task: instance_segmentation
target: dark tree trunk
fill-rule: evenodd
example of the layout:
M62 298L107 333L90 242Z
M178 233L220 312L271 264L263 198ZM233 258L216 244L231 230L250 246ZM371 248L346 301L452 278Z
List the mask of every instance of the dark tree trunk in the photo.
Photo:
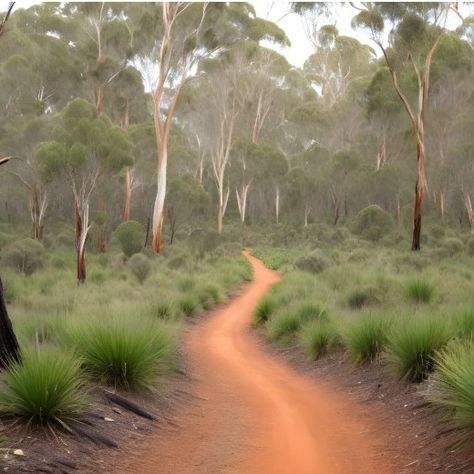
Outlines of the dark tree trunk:
M170 237L169 244L172 245L173 243L176 231L176 217L174 213L173 207L169 207L168 210L168 218L170 226Z
M422 212L421 214L423 195L423 190L421 186L419 186L419 181L417 180L415 191L415 196L414 219L413 235L412 246L412 250L416 251L420 250L421 246L421 228Z
M11 321L8 315L5 301L2 281L0 280L0 367L6 368L11 361L21 362L20 361L19 345L12 326Z

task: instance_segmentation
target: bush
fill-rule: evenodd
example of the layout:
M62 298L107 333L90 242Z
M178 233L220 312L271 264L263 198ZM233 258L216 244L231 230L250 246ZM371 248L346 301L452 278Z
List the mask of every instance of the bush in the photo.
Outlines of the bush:
M351 228L353 232L368 240L377 241L390 231L393 225L393 219L389 214L377 205L372 205L361 210L353 220Z
M315 249L309 255L300 258L295 262L295 266L301 270L316 274L321 272L331 265L331 261L326 257L320 249Z
M206 230L198 229L193 231L189 237L189 246L191 250L199 255L214 251L224 240L222 236L217 233L219 232L212 230Z
M357 363L373 361L384 349L388 339L388 333L389 325L385 317L368 314L370 315L364 315L356 319L347 329L344 333L343 339L349 355L352 360Z
M434 288L430 283L422 280L414 280L416 281L409 282L407 286L407 294L408 298L415 302L420 303L428 303L432 300L435 293Z
M462 240L461 239L452 237L453 238L447 238L442 241L442 247L444 251L447 256L452 256L465 250L465 246Z
M177 301L177 306L178 308L181 312L182 313L187 316L191 316L194 314L198 307L198 305L195 299L191 296L184 296Z
M172 352L172 338L163 326L141 320L139 324L132 324L124 320L99 320L71 328L68 332L68 342L74 346L83 358L86 371L93 377L112 386L135 390L151 389L155 384L157 375L169 359Z
M78 418L86 407L87 399L81 377L81 360L77 355L48 348L43 348L39 350L22 353L22 363L13 363L4 376L5 387L0 393L0 412L8 416L20 417L29 423L37 425L46 425L64 422Z
M253 320L255 325L259 325L263 324L269 320L275 309L275 305L273 300L267 296L260 300L255 308L253 316Z
M445 346L450 339L450 335L446 325L442 320L436 319L414 319L402 325L389 337L387 358L400 378L406 379L412 382L420 382L433 370L435 353Z
M283 339L287 339L294 335L298 331L300 327L301 323L297 315L290 313L285 313L274 318L269 321L267 335L268 333L268 338L272 341L279 341Z
M307 302L300 305L297 309L295 313L298 318L302 322L312 320L319 320L325 318L327 314L325 308L316 303L312 302Z
M128 221L120 224L115 231L114 235L118 241L123 252L128 258L139 252L142 248L145 236L145 230L142 224L136 221Z
M453 322L454 324L454 329L457 335L461 338L470 339L474 340L474 309L467 309L455 317Z
M366 250L362 248L356 248L350 253L347 259L350 262L359 262L367 260L370 256L369 252Z
M469 255L474 256L474 236L471 236L467 241L467 250L469 254Z
M158 318L163 319L168 319L171 317L172 313L171 307L169 304L165 302L160 302L162 303L158 303L154 309L154 313Z
M1 254L2 262L6 265L18 272L28 275L32 274L39 269L43 267L45 250L42 244L39 242L30 238L26 238L11 244L4 248Z
M474 437L474 342L470 341L465 343L453 345L438 355L436 366L436 371L433 377L433 390L429 397L434 403L447 409L449 414L449 419L455 428L464 429L467 436L471 441Z
M379 302L379 291L376 287L368 286L370 287L356 289L352 291L349 295L347 299L348 305L353 309L359 309L365 306L376 304Z
M338 336L332 325L325 321L317 321L306 324L301 331L301 342L309 358L316 361L322 355L327 352L329 348L337 343Z
M128 261L128 265L130 269L140 283L143 283L149 275L151 269L151 265L149 259L145 255L141 253L137 253L132 256Z

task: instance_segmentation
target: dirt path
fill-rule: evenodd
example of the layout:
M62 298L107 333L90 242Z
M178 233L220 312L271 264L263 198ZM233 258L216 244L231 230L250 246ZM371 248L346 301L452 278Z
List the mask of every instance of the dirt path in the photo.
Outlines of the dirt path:
M254 269L254 281L248 284L240 295L191 330L187 336L185 351L191 362L191 376L196 378L196 403L188 407L178 416L179 428L172 434L160 434L151 440L145 453L116 472L129 473L173 473L177 474L206 473L292 473L350 474L388 473L393 471L383 461L383 440L370 432L370 427L363 418L359 407L353 400L323 384L299 374L280 361L263 352L249 328L253 309L260 298L280 276L246 253Z

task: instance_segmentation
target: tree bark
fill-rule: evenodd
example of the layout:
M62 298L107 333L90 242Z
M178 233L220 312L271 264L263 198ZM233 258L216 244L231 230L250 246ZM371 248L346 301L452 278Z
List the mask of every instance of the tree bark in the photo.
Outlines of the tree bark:
M12 361L17 362L21 362L18 342L14 332L12 324L7 311L4 295L4 286L0 277L0 368L6 368Z
M124 208L122 216L122 221L126 221L130 220L131 199L132 193L131 173L129 167L127 167L125 172L124 195Z
M277 226L279 224L280 204L280 191L278 186L276 186L275 189L275 216Z
M167 182L167 142L163 141L160 148L158 148L158 159L157 182L157 193L155 199L152 230L153 231L152 244L152 248L155 253L159 253L162 246L162 234L164 211Z
M471 196L469 193L465 193L465 204L467 212L470 225L471 233L474 234L474 210L472 201Z
M245 222L246 216L247 200L248 192L250 187L250 183L246 183L248 184L243 185L241 191L239 192L236 188L236 195L238 207L241 223L244 224Z

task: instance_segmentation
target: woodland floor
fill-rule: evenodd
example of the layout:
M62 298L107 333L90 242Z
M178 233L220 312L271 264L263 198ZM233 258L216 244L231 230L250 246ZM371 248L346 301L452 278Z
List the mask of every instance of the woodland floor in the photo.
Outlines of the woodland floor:
M181 355L184 371L169 377L165 391L153 398L135 398L157 416L157 421L145 420L111 404L98 395L89 417L97 431L118 441L119 449L108 448L68 435L55 438L50 432L22 438L20 427L9 431L10 441L17 440L14 447L23 449L25 457L9 454L2 467L6 472L161 473L345 473L474 473L474 456L471 451L450 449L452 433L442 433L438 413L425 405L419 387L394 381L382 365L354 367L345 361L342 354L327 356L316 363L306 361L303 354L294 348L282 350L268 344L250 328L251 314L256 303L278 276L253 257L249 257L254 268L254 277L230 303L201 318L194 319L184 334Z

